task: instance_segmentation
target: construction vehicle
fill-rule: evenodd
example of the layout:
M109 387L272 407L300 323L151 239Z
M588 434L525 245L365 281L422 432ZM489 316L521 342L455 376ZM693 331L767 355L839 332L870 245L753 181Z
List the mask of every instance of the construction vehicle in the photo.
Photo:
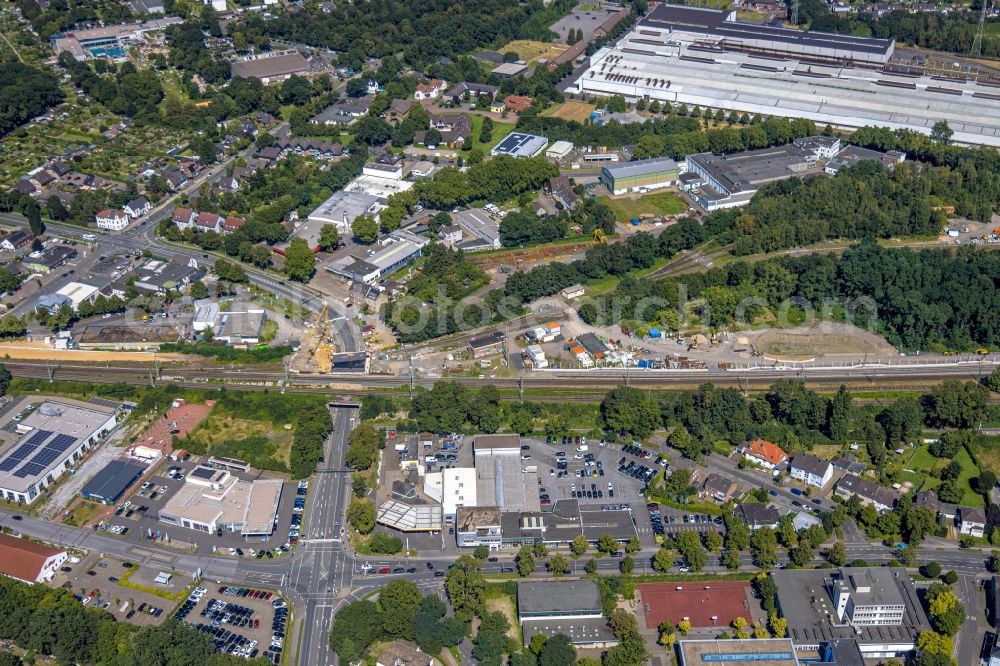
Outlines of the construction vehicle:
M984 356L989 354L989 350L985 348L980 348L976 350L977 355L978 354Z
M594 236L593 234L594 243L599 244L607 244L607 236L601 228L598 227L594 229Z
M330 320L328 306L325 301L322 308L317 316L314 328L314 334L316 337L316 345L314 353L314 359L316 363L318 371L322 373L329 373L332 368L333 343L330 331Z

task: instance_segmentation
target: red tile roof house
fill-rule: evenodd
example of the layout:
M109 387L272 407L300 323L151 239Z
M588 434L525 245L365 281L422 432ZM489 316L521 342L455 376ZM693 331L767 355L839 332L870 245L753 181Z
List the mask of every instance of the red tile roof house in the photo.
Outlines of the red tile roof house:
M744 457L766 469L771 469L788 459L787 454L778 446L768 441L759 438L750 442L746 447L744 451Z
M0 574L31 584L50 580L66 560L68 556L66 552L34 542L4 534L0 534Z
M246 224L246 220L239 217L229 216L225 218L223 225L223 233L231 233L237 230Z
M208 212L199 212L194 224L197 229L201 231L213 231L217 233L220 232L221 228L222 218L216 214Z
M504 102L508 109L514 112L519 112L527 110L533 102L532 98L523 96L511 95L505 98Z

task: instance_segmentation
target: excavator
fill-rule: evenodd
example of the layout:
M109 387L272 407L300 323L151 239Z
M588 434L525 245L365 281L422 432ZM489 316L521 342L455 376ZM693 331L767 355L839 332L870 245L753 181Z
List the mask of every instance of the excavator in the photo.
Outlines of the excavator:
M597 227L594 230L593 240L595 244L607 244L607 237L601 228Z

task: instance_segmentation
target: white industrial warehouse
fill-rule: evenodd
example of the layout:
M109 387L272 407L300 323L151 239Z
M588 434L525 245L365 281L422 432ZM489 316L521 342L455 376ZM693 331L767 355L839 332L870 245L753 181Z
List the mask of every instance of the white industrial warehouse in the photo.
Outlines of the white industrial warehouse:
M642 99L741 112L807 119L849 129L873 124L893 129L909 129L928 134L936 121L946 120L954 132L954 142L1000 146L1000 82L886 72L884 66L894 54L893 41L817 33L738 22L735 12L665 4L658 6L617 43L603 48L592 56L589 67L565 89L572 94L623 95L630 100Z

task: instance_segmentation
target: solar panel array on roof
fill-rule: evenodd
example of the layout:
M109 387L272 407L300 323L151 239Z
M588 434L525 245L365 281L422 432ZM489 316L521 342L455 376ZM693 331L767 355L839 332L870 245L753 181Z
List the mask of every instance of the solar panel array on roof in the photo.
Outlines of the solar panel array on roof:
M0 471L4 472L8 472L14 469L28 458L46 438L52 435L52 431L40 430L31 435L28 439L7 456L0 464ZM14 475L20 477L26 476L22 473L23 468Z
M215 471L211 469L199 467L191 471L189 475L198 478L209 479L213 477L215 473Z

